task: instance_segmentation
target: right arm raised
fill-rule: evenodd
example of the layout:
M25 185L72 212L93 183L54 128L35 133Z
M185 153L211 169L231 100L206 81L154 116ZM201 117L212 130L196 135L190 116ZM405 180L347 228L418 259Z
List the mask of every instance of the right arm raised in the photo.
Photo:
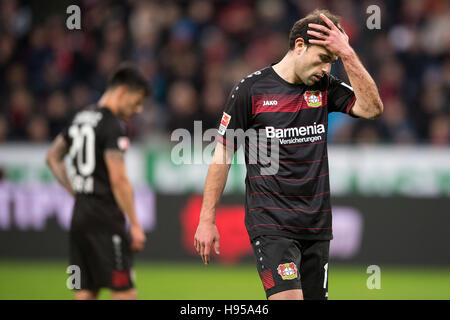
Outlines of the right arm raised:
M215 222L216 209L223 191L226 184L228 174L234 154L233 150L225 147L222 143L217 143L211 163L209 167L204 189L203 200L198 227L194 239L194 246L205 264L209 264L211 247L214 243L215 252L219 255L219 234Z

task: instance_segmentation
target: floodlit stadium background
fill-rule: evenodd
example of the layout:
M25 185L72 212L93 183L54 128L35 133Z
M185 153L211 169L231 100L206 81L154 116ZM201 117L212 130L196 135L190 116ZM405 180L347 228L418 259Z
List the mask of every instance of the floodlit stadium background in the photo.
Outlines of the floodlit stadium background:
M96 1L38 1L0 0L0 299L71 299L73 294L66 288L67 236L72 200L55 182L43 159L49 143L79 109L97 101L104 88L107 75L123 60L133 60L151 81L154 92L143 115L127 125L133 145L127 156L129 171L134 186L138 213L148 236L147 246L136 258L136 283L141 299L264 299L265 295L257 274L243 222L244 166L233 165L217 218L221 240L221 257L214 256L212 265L205 267L195 255L192 246L207 164L175 164L171 159L171 149L178 141L170 141L171 132L180 127L194 133L194 120L202 121L202 130L216 127L228 92L241 78L281 58L286 51L289 29L295 21L316 8L327 8L343 17L342 24L361 59L377 83L385 108L383 116L375 121L357 120L336 113L329 118L329 152L335 238L332 242L329 276L329 299L450 299L450 145L450 3L444 0L366 1L337 0L333 1L273 0L249 1ZM73 3L81 7L81 30L67 30L67 7ZM365 11L370 4L381 8L381 29L368 29L366 22L371 15ZM377 265L381 272L381 288L369 290L367 267ZM331 72L346 80L340 61ZM192 154L201 159L201 145L193 142Z

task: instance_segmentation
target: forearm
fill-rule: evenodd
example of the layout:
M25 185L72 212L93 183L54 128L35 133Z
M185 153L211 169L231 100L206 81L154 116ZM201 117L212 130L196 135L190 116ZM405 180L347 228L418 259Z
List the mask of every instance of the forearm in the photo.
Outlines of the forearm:
M70 180L67 173L67 169L64 160L65 155L67 154L68 148L67 144L61 134L56 137L51 146L47 154L46 158L46 162L53 174L57 180L71 195L75 194Z
M233 159L234 151L227 148L218 142L209 168L204 188L203 201L200 217L200 222L215 223L215 217L216 209L226 184L229 170Z
M63 160L59 160L51 159L51 158L47 160L48 165L53 174L59 183L72 195L74 195L74 191L67 173L67 169L65 164Z
M135 211L133 191L131 184L127 178L124 178L123 180L112 185L112 190L116 201L122 211L127 216L129 220L131 225L140 225Z
M374 118L380 115L383 110L383 105L379 96L377 87L374 81L362 64L354 50L350 48L346 53L341 55L342 61L352 87L354 91L357 103L360 110L361 116L368 118Z
M205 184L204 190L202 207L200 215L200 222L206 222L215 223L215 215L216 209L226 184L228 173L230 166L229 164L222 164L212 163L209 168Z

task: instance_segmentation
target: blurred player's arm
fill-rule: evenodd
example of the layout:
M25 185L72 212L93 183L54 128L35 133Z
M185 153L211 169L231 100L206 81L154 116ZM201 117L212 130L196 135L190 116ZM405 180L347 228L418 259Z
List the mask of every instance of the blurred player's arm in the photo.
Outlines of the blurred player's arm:
M55 177L60 184L72 195L74 195L74 191L67 173L66 165L64 159L66 154L68 153L69 147L67 143L61 134L56 137L47 153L46 162Z
M215 150L211 163L209 167L204 188L202 208L200 215L198 227L194 239L194 246L205 264L209 264L211 247L213 245L217 254L220 254L219 238L219 234L215 223L216 209L218 205L226 183L234 152L232 149L228 148L221 143L218 143Z
M140 250L143 248L146 238L143 230L137 218L134 203L133 189L127 175L123 152L114 149L104 151L104 158L108 170L111 187L113 193L116 201L120 208L128 217L130 224L130 231L132 239L132 243L131 246L133 250Z
M379 95L377 87L374 81L362 64L357 55L349 43L349 39L346 33L339 30L325 15L321 15L322 19L327 24L329 28L316 24L308 24L311 29L307 32L320 40L312 39L308 40L312 44L321 45L333 53L340 57L342 61L350 82L353 88L356 99L355 103L349 112L355 116L367 119L374 119L380 116L383 111L383 104Z

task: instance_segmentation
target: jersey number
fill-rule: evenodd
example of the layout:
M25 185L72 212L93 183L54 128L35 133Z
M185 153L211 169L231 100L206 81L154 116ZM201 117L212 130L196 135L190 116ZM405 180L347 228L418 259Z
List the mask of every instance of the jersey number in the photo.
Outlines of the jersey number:
M69 155L76 165L78 171L81 176L76 175L73 179L73 183L75 191L80 192L85 192L89 193L93 191L93 180L90 176L93 172L95 168L95 134L94 129L89 125L85 124L80 127L78 125L74 125L69 128L69 135L72 139L72 143Z

